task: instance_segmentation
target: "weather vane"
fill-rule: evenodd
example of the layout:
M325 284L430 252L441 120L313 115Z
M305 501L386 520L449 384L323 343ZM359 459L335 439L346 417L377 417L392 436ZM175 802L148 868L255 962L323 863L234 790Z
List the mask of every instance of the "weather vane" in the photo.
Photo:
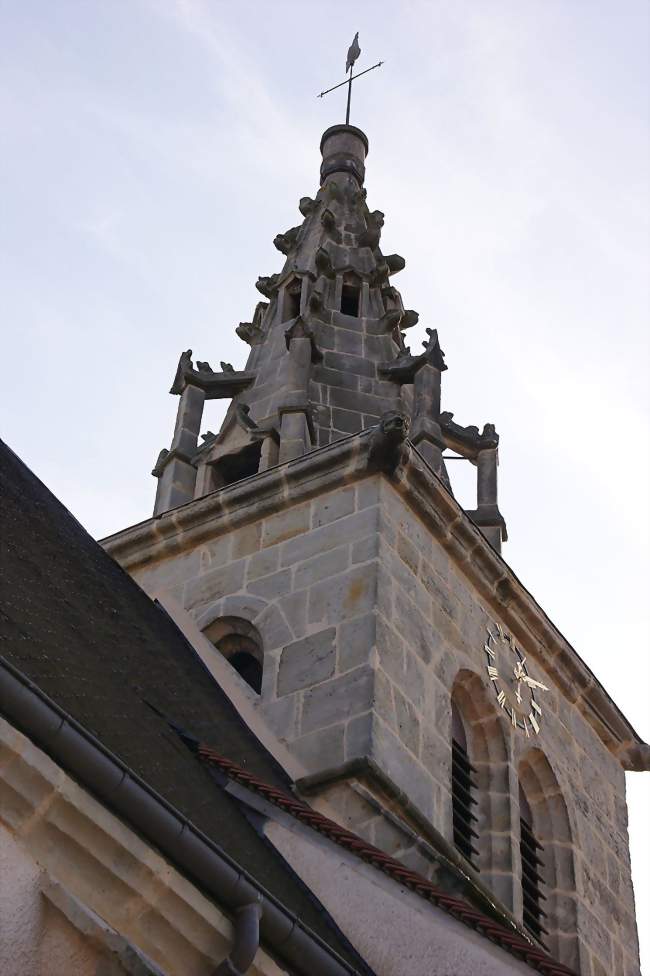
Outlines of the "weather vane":
M360 55L361 51L358 41L358 32L357 32L348 51L346 63L346 75L349 71L349 78L342 82L320 93L317 97L321 98L325 95L345 85L348 85L348 89L346 115L346 125L349 125L352 85L352 81L358 78L372 70L381 66L384 62L381 61L369 68L355 75L352 74L354 64Z

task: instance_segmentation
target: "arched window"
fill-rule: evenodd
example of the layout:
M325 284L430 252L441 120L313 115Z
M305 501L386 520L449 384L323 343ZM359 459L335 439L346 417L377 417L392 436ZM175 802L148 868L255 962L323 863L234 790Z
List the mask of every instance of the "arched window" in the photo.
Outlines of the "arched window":
M452 700L452 782L451 786L453 833L455 846L472 865L478 869L479 850L473 844L478 838L475 828L478 820L473 811L477 804L475 793L477 788L476 771L469 760L467 738L461 715L456 705Z
M524 924L548 949L556 959L575 968L578 951L577 936L577 911L572 833L568 812L560 786L554 772L541 749L533 748L526 753L519 765L519 806L521 834L521 865L522 911Z
M541 872L544 868L543 853L543 846L537 839L534 832L532 811L520 782L519 787L521 880L524 925L539 942L544 944L544 937L548 932L543 923L547 916L542 907L547 898L543 892L544 883Z
M477 674L467 670L460 670L452 688L452 738L456 744L452 748L452 787L454 770L463 762L463 748L470 764L471 798L477 802L470 806L476 821L471 824L477 836L472 838L472 846L478 851L478 855L472 852L471 862L480 872L484 882L501 902L511 909L514 905L514 889L512 843L512 810L510 780L510 767L506 742L506 727L501 710L496 708L492 697ZM459 738L462 729L464 740ZM452 814L454 804L452 791Z
M204 631L205 635L238 673L257 694L261 694L263 671L263 650L260 636L257 630L249 621L235 617L221 617L211 623Z

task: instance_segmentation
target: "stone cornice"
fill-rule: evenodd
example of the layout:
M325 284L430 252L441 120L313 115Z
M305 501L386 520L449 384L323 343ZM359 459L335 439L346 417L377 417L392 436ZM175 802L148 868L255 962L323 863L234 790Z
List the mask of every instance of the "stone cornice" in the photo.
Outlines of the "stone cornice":
M558 686L565 698L579 709L607 747L627 770L650 769L650 751L578 654L444 486L413 446L408 459L389 479L400 495L412 507L487 604L522 642ZM263 472L101 540L104 549L129 571L168 557L203 541L332 489L369 476L368 455L373 427Z

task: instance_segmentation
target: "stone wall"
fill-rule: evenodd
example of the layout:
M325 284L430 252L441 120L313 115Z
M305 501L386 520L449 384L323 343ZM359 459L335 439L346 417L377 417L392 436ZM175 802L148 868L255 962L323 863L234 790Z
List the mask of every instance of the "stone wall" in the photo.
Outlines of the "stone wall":
M264 644L264 668L261 706L269 723L279 736L287 740L310 772L335 765L365 752L368 724L364 718L373 708L375 636L380 512L378 479L371 479L300 504L206 542L194 550L135 571L134 576L148 593L167 590L191 613L202 631L220 617L241 617L254 623Z
M484 646L488 624L502 623L497 606L488 607L457 565L385 477L371 476L204 541L172 558L135 569L134 576L150 594L167 588L203 629L220 617L240 616L255 624L264 644L264 672L260 706L270 724L312 774L330 771L348 761L369 756L424 819L452 842L450 779L450 717L453 692L469 727L470 757L480 771L480 873L502 904L520 918L518 778L521 774L549 860L546 870L551 952L586 976L639 972L627 836L624 771L577 709L562 696L542 666L543 649L521 645L535 677L549 686L540 698L544 711L539 735L528 738L505 719L486 674Z
M548 765L525 783L529 790L548 794L550 805L559 808L542 827L547 833L547 875L554 871L556 888L551 904L549 949L585 974L638 973L638 953L628 846L624 771L575 707L560 694L540 664L533 648L521 646L531 662L530 671L550 689L538 695L544 711L539 735L528 738L502 715L486 678L484 646L487 626L501 621L494 607L488 610L477 592L387 482L383 482L378 591L378 682L385 704L373 720L381 730L375 740L376 755L403 781L404 772L418 760L432 774L434 823L451 839L450 752L450 699L459 675L464 676L473 710L468 725L491 726L488 738L496 756L501 754L497 737L505 744L506 763L499 781L489 783L491 794L481 813L480 828L496 824L506 850L493 843L490 863L481 862L482 874L488 875L496 860L498 868L490 880L501 900L520 916L518 845L518 775L533 767L541 768L540 752ZM568 830L562 826L561 797L568 813ZM580 944L574 945L571 934L576 916ZM553 828L561 835L551 852ZM408 723L402 718L408 708Z

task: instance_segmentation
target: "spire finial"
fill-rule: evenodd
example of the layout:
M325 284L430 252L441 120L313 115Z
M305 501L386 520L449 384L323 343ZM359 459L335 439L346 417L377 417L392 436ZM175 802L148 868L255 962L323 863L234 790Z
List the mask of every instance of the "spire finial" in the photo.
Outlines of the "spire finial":
M384 62L381 61L356 75L352 74L354 64L358 58L361 52L358 39L360 35L356 31L353 41L348 50L346 62L346 73L349 73L349 78L342 82L320 93L317 97L321 98L328 93L337 89L344 85L348 86L346 114L345 124L349 126L352 85L352 81L358 78L372 70L381 66Z

